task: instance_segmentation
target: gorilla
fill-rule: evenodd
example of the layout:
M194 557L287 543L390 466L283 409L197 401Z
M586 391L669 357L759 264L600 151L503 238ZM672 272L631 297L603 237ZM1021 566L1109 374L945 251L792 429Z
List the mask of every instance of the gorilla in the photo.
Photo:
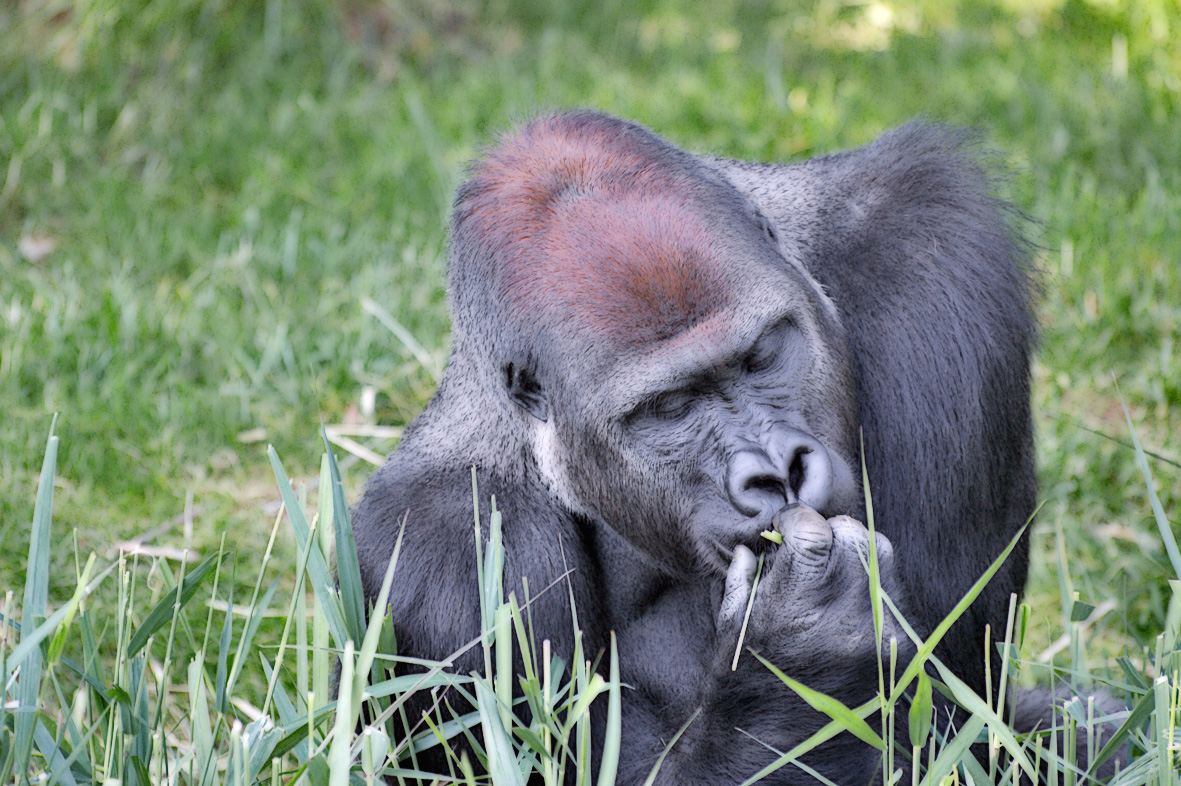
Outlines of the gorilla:
M869 600L862 466L868 471L883 586L923 636L942 620L1033 514L1035 491L1028 367L1035 334L1028 245L1014 228L1014 210L995 198L966 133L913 122L863 148L783 166L690 155L635 124L585 110L536 117L497 141L475 165L454 199L449 270L453 347L445 378L387 463L373 475L354 511L354 533L367 598L373 602L403 523L404 542L389 604L400 654L441 661L480 635L471 474L474 466L481 499L494 495L503 518L505 592L531 587L534 633L569 661L574 645L571 598L592 658L616 633L624 694L620 783L640 783L677 730L699 712L660 767L662 783L736 783L827 723L753 656L731 662L750 605L743 643L799 682L854 706L876 694L878 655ZM987 678L984 627L1002 636L1010 597L1025 585L1029 549L1024 539L935 652L982 696ZM880 771L880 753L847 733L803 757L808 766L837 783L866 784ZM767 782L812 782L807 771L786 766ZM457 673L480 668L476 650L455 660ZM774 527L785 537L778 548L759 534ZM758 553L765 558L757 591L750 597ZM903 662L914 653L905 634L897 637Z

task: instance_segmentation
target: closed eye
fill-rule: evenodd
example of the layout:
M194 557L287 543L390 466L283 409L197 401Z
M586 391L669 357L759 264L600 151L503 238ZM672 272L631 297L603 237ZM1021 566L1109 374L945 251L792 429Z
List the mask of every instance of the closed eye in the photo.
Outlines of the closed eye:
M746 357L744 363L744 368L747 373L758 373L767 370L773 366L778 356L778 347L767 347L769 348L757 350Z
M691 414L699 397L688 391L674 391L660 394L649 399L639 406L628 416L628 420L633 422L643 419L656 419L668 421L680 420Z
M774 367L779 359L790 330L794 327L794 322L789 317L779 321L762 335L742 361L745 372L757 374L768 370Z

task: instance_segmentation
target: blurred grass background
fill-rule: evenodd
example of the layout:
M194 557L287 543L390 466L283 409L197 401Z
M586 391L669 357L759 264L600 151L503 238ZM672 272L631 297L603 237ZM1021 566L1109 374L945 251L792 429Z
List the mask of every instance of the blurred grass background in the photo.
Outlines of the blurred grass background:
M111 554L111 543L153 531L161 543L209 549L225 534L248 557L262 552L279 499L264 448L275 443L295 477L314 478L320 457L319 423L403 425L426 403L449 341L444 286L447 204L465 163L499 130L539 109L587 105L637 120L688 149L779 162L861 144L916 115L979 128L1013 175L1003 193L1037 221L1044 332L1034 378L1042 499L1030 596L1045 645L1057 634L1063 593L1116 606L1098 625L1109 652L1150 645L1165 616L1165 560L1124 426L1121 393L1147 449L1165 509L1173 515L1181 488L1181 4L1174 0L888 0L804 3L725 0L559 2L490 0L176 0L172 2L19 0L0 5L0 593L21 586L37 472L53 412L62 438L55 516L59 534L76 529L79 551ZM426 364L362 304L367 296L406 327L431 356ZM55 570L73 570L73 544L64 536L53 552ZM345 461L346 484L358 493L370 464ZM360 439L380 454L393 449L394 439ZM1068 576L1056 576L1058 529Z

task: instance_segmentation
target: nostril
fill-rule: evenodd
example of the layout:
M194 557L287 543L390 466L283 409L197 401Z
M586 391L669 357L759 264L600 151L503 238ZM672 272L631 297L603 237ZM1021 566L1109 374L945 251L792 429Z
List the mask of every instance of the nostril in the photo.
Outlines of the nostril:
M767 493L782 496L784 495L784 489L782 481L776 478L766 475L762 475L753 477L747 480L744 486L743 491L749 491Z
M787 485L794 499L798 500L806 477L806 469L804 456L812 451L807 448L802 448L797 450L788 469L787 476Z
M756 449L737 452L730 459L727 472L726 486L732 505L746 515L753 516L772 513L786 503L787 491L784 477L765 453Z

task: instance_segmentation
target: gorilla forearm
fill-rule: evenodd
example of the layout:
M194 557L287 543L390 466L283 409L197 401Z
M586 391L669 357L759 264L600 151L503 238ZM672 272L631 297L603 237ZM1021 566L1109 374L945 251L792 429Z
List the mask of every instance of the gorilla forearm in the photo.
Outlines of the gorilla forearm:
M718 680L708 700L698 707L696 716L680 707L666 717L654 712L651 706L637 700L625 706L623 733L628 755L621 759L618 783L627 786L643 783L677 731L686 723L690 724L661 763L655 783L662 786L736 784L745 781L826 725L830 719L808 706L757 661L747 656L752 663L739 666L739 671ZM869 784L881 764L876 750L846 732L831 739L799 760L839 784ZM773 784L814 784L816 779L790 762L762 782Z

